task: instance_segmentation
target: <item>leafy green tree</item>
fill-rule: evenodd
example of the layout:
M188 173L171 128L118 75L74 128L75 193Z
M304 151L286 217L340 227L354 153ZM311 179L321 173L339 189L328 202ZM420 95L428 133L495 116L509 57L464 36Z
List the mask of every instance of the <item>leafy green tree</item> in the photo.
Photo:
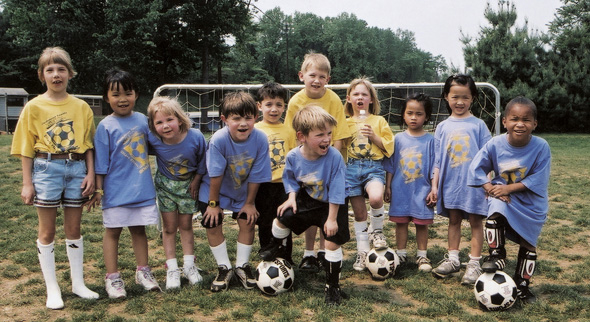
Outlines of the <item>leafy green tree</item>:
M547 122L551 122L551 129L556 130L590 132L590 79L587 75L590 75L590 0L564 0L564 5L558 9L554 19L551 23L549 29L553 36L553 54L550 67L550 73L554 82L547 96L546 102L551 107Z
M493 10L489 4L483 13L490 25L481 28L478 38L474 40L465 34L462 40L464 45L464 54L466 65L472 69L472 75L478 81L490 82L496 86L501 94L501 105L503 106L512 98L519 95L525 96L536 102L540 111L544 112L549 107L545 105L546 91L554 85L546 78L551 76L546 72L546 65L549 56L544 46L549 42L547 36L529 32L527 23L521 27L516 26L517 13L514 4L507 1L498 1L499 7L497 11Z

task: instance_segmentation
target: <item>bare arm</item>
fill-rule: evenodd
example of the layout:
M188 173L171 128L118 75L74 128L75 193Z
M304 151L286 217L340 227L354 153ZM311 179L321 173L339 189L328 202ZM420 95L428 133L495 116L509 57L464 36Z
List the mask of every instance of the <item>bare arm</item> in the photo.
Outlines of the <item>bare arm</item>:
M34 186L32 180L33 163L33 159L28 157L22 156L21 159L23 182L22 180L23 185L21 193L21 198L24 204L32 205L34 200L35 192Z

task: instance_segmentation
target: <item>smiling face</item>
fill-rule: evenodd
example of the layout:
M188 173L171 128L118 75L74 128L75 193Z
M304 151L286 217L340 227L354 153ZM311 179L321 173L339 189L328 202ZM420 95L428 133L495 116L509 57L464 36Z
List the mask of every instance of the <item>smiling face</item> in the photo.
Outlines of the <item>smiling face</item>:
M359 84L353 88L350 93L346 98L347 102L351 104L353 108L354 114L353 116L358 116L361 109L367 111L366 115L370 114L369 108L372 103L371 94L368 88L363 84Z
M64 93L67 89L68 81L74 76L70 74L68 69L65 65L56 63L51 63L43 68L43 78L44 82L47 86L48 91L56 93Z
M305 87L305 92L308 97L312 99L318 99L324 96L326 90L325 85L329 83L330 77L328 72L319 69L314 66L310 66L305 72L299 72L299 76L300 80L304 83Z
M424 132L423 127L427 117L426 116L424 105L420 102L416 100L411 100L406 103L406 107L403 115L404 121L408 127L408 131L412 134L420 134Z
M527 145L531 139L532 133L535 129L537 125L537 121L534 116L532 109L528 106L523 104L516 104L511 107L502 120L504 126L507 130L507 134L508 142L513 146L519 147Z
M263 121L270 124L281 124L281 117L285 109L285 104L284 100L280 97L270 98L267 97L257 104L259 111L262 113Z
M133 90L125 90L122 85L118 84L111 84L108 91L106 100L109 104L113 111L113 114L117 116L123 117L131 115L137 98L137 93Z
M256 119L256 115L247 114L246 116L241 116L238 114L229 114L227 118L223 115L221 115L221 119L229 129L230 135L233 141L238 142L243 142L247 140L253 129Z
M183 133L181 131L180 123L178 119L175 115L171 114L167 114L159 111L154 114L153 121L154 128L156 129L156 133L160 136L163 142L169 144L176 144L182 141L184 137Z
M327 154L330 147L331 142L332 138L332 127L329 123L325 123L324 129L314 129L309 132L308 135L305 135L301 132L297 132L297 138L302 144L301 150L304 157L308 160L315 160Z
M453 83L449 91L448 95L445 96L446 101L447 99L448 104L452 111L452 116L459 118L464 118L470 115L469 109L473 101L473 97L470 90L468 86L455 83Z

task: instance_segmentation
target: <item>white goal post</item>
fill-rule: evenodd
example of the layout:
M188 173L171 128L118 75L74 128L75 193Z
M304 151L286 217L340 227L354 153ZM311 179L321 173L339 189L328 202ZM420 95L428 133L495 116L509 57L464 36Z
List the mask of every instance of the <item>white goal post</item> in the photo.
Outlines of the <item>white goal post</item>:
M153 96L167 96L176 98L194 122L194 127L198 128L205 132L212 132L221 127L219 116L219 105L226 92L235 91L244 91L256 96L256 92L263 84L165 84L156 89ZM425 127L429 131L433 131L439 123L448 117L448 113L442 100L441 95L444 83L391 83L387 84L373 84L378 92L381 108L380 115L385 116L395 133L405 130L401 125L401 112L402 103L409 94L420 92L427 94L432 98L433 109L430 121ZM485 121L493 135L500 135L500 121L501 117L500 94L497 88L489 83L477 82L479 97L472 106L472 113ZM325 86L336 92L344 102L348 84L335 84ZM282 86L289 90L289 98L303 88L304 84L286 84Z

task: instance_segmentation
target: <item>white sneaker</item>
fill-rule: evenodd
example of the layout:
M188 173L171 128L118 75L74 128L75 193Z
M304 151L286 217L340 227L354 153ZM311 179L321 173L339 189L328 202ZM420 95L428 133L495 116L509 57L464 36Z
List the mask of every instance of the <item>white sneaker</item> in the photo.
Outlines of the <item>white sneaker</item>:
M357 254L355 263L353 265L353 269L357 271L362 271L365 269L366 265L365 261L366 261L367 252L363 251L359 251Z
M246 289L252 289L257 286L255 277L252 272L251 266L247 263L248 264L245 264L241 267L236 267L234 271L235 275L244 287Z
M176 289L180 288L181 284L180 275L180 270L176 269L177 270L169 270L167 271L166 284L166 290Z
M449 259L448 254L445 254L443 260L441 260L438 266L432 270L433 274L441 278L445 278L450 277L454 274L459 272L461 264L458 262L454 262L453 260Z
M416 263L418 266L418 270L424 272L430 272L432 269L431 263L429 259L427 257L423 257L421 256L417 258Z
M469 261L466 267L466 270L461 282L461 284L466 285L474 285L477 280L482 273L482 270L479 262L471 261Z
M111 279L107 278L105 278L105 288L109 298L114 299L121 298L125 298L126 294L124 282L119 275L119 276Z
M153 290L157 290L161 291L161 289L149 267L145 267L147 268L141 269L136 271L136 275L135 277L136 283L144 287L145 290L149 291Z
M383 230L374 230L373 232L369 234L369 242L372 243L374 248L378 250L386 249L388 247L386 238L382 231Z
M190 284L193 285L197 284L202 282L203 279L199 271L200 270L197 266L193 265L189 266L191 267L185 268L183 270L184 274L187 279L188 279Z

